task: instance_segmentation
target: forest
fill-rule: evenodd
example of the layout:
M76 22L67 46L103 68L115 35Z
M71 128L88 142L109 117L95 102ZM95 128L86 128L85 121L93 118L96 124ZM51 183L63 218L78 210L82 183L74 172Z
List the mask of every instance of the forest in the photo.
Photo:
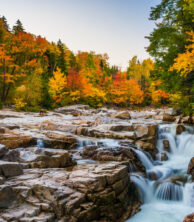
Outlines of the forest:
M20 20L17 20L15 25L11 28L5 16L0 16L0 107L14 105L18 111L39 111L42 109L52 109L58 107L74 104L87 104L95 108L105 106L131 107L136 108L147 106L172 106L181 109L187 116L193 112L194 98L194 33L194 2L191 0L163 0L160 4L155 7L151 8L150 17L149 19L155 22L155 29L145 38L149 39L149 44L147 50L151 58L140 61L136 55L130 59L126 70L122 70L118 67L109 65L109 58L107 54L98 54L92 51L88 52L79 51L75 54L59 39L57 43L47 41L47 39L28 32L25 28Z

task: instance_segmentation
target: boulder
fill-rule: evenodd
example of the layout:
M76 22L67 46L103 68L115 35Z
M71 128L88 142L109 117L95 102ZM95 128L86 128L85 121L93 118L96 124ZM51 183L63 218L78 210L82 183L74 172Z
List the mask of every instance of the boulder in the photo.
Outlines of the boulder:
M158 152L156 146L151 143L147 142L146 142L139 140L140 141L136 141L135 144L136 146L142 149L142 150L147 152L154 158L157 152Z
M163 140L163 146L165 151L170 152L170 145L168 140Z
M193 122L192 121L192 117L190 116L185 116L187 117L182 117L181 122L182 123L188 124L192 124Z
M13 190L11 186L5 185L0 185L0 209L5 208L11 207L10 206L13 202L15 198L15 195Z
M138 124L133 124L135 133L136 134L136 138L139 139L145 139L151 137L152 137L152 141L153 141L155 141L157 133L157 125L155 124L143 124L145 125L141 124L142 125ZM153 137L155 137L155 139L153 140Z
M88 134L88 127L84 127L80 126L78 128L77 126L76 133L78 135L82 135L87 136Z
M166 153L164 152L162 153L161 154L161 161L165 161L168 160L168 157Z
M20 152L18 150L14 149L12 150L8 150L4 155L2 159L3 160L7 161L18 162L20 159Z
M18 176L19 175L23 174L23 172L22 168L20 164L16 162L12 162L0 161L0 174L6 177Z
M176 134L178 134L178 135L182 133L182 132L186 130L186 128L182 125L177 125L176 130Z
M158 176L157 176L156 172L152 171L149 171L148 173L147 171L148 177L150 180L156 180L154 181L158 180Z
M194 158L193 156L189 163L188 167L187 174L190 174L192 177L193 182L194 180Z
M127 111L121 111L123 112L119 112L113 115L112 114L112 118L125 119L131 119L131 116L129 112Z
M177 119L175 117L167 114L164 114L162 120L165 122L173 122Z
M194 222L194 213L191 214L185 217L183 222Z

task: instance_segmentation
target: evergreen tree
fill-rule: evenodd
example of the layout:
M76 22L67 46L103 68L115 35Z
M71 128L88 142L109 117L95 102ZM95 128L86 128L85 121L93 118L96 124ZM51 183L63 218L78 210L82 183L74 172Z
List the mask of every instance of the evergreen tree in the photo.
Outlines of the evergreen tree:
M60 53L57 60L57 64L58 66L65 75L67 75L67 66L65 56L65 48L66 48L65 46L60 39L59 39L57 43L57 45L59 49Z
M2 16L0 19L2 20L4 24L4 28L8 31L10 30L7 20L5 16Z
M13 26L13 32L16 36L19 32L24 32L25 31L23 27L23 25L19 19L15 22L17 23Z

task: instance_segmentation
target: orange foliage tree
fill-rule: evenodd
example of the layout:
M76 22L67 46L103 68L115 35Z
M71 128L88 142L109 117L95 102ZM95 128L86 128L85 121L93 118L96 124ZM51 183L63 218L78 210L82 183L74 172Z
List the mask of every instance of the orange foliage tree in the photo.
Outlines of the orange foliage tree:
M143 100L144 99L143 92L138 84L135 79L133 79L127 80L126 75L126 73L124 73L118 72L113 82L111 93L111 98L114 103L118 105L128 106L138 104L140 104Z

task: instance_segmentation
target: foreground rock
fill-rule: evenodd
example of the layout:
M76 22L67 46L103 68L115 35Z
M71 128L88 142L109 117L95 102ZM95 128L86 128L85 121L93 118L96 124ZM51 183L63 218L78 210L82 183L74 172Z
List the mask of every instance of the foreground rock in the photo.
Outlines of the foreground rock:
M194 213L191 214L185 217L183 222L194 222Z
M24 175L7 180L4 185L0 185L0 215L2 220L9 221L34 221L38 222L45 221L81 221L85 222L92 221L123 221L130 216L137 212L140 203L137 200L136 192L133 186L129 181L128 172L128 166L113 162L108 164L80 166L81 167L75 167L72 172L61 169L39 169L25 170Z

